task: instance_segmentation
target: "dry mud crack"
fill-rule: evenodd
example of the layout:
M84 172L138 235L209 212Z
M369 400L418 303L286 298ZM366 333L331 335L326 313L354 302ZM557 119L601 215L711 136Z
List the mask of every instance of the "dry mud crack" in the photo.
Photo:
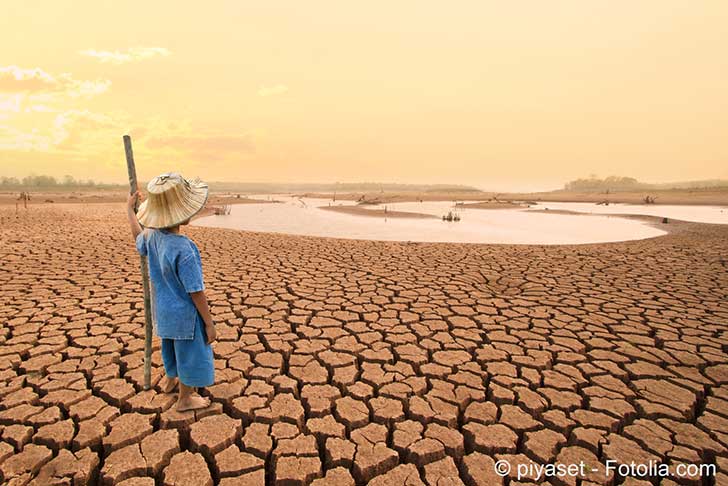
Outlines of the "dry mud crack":
M215 344L216 384L202 391L213 403L204 411L180 413L173 411L174 396L143 390L143 313L138 261L120 207L100 204L33 208L16 217L11 207L0 207L0 476L4 484L239 485L457 485L538 484L628 485L728 484L728 276L723 263L728 252L728 227L675 223L673 234L652 240L585 246L513 246L387 243L299 237L186 227L202 252L208 296L218 325L219 341ZM626 478L616 474L592 474L585 478L501 478L493 472L496 460L512 463L583 462L603 467L606 461L716 464L717 476L687 479ZM163 374L158 343L155 339L153 380L156 385Z

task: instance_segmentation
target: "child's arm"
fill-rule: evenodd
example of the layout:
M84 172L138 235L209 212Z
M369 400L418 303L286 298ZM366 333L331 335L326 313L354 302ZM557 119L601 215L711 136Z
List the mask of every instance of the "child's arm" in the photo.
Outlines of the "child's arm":
M138 191L128 197L127 206L127 211L128 219L130 224L133 237L135 241L138 235L142 233L142 229L136 217L134 209L137 199L141 197L141 193Z
M216 340L216 332L204 290L200 291L188 293L190 296L205 324L205 330L208 338L207 342L209 344Z

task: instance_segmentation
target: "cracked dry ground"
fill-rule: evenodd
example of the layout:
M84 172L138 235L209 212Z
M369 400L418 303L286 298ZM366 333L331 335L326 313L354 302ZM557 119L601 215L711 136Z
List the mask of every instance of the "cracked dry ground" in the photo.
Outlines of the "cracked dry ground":
M558 247L385 243L285 236L199 228L184 229L201 248L209 299L219 327L219 341L214 345L217 384L201 391L214 401L205 411L178 413L172 409L173 396L142 390L143 318L139 264L121 209L105 205L33 207L16 219L11 208L0 208L0 471L6 484L237 485L459 485L491 485L535 482L534 478L502 480L493 473L494 460L602 464L607 461L717 464L715 478L654 480L655 485L728 483L728 280L725 263L728 227L673 223L674 233L657 239L616 244ZM552 478L546 484L651 484L644 481L604 474L603 470L584 479ZM162 374L159 345L155 340L154 383Z

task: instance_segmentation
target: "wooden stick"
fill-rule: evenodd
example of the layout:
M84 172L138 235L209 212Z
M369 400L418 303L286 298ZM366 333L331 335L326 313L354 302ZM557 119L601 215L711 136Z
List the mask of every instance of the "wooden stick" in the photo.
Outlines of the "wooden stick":
M148 391L151 387L151 365L152 343L152 326L151 305L149 275L147 257L140 256L144 301L145 325L145 342L144 365L144 389ZM136 193L138 189L137 179L134 159L133 155L131 139L129 135L124 135L123 139L127 163L128 174L130 187L130 194ZM139 200L135 204L134 211L137 212Z

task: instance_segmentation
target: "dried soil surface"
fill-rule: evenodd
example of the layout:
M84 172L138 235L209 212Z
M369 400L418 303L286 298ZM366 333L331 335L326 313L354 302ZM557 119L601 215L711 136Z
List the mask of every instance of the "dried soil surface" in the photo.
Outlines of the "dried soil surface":
M675 222L672 234L654 239L613 244L568 246L532 246L421 244L327 239L185 227L202 252L208 294L218 327L216 384L200 391L214 402L206 411L175 413L173 395L160 394L157 384L163 372L157 339L153 358L155 390L142 391L143 315L139 261L125 221L123 204L34 206L16 216L14 208L0 206L0 481L8 484L235 485L374 485L623 484L727 484L728 476L728 227ZM644 481L603 474L606 460L625 462L716 463L717 477ZM602 470L581 481L571 478L504 480L494 474L494 462L503 459L512 463L584 462Z

